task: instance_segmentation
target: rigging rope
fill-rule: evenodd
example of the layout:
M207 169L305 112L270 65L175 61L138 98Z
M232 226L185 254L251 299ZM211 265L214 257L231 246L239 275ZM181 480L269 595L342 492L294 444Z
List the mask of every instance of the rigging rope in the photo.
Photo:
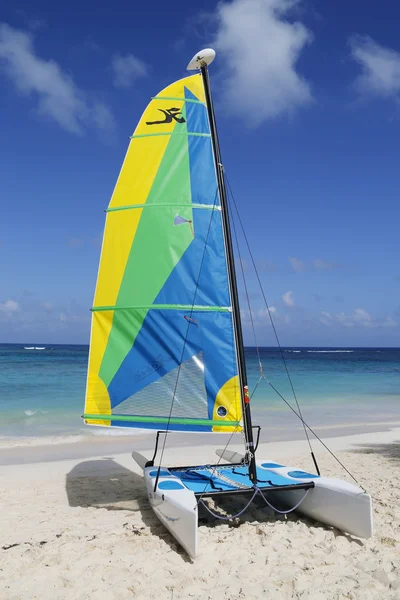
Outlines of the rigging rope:
M298 402L284 355L279 340L275 326L258 272L255 262L246 234L228 177L225 172L225 176L228 187L235 209L251 260L264 301L275 336L282 358L285 368L296 402L298 413L294 408L262 373L262 377L280 397L292 411L302 422L310 449L312 458L318 474L320 474L308 434L307 430L311 432L313 435L346 472L357 484L366 493L365 489L339 459L308 424L303 418Z
M263 499L268 506L272 509L279 514L285 515L295 511L302 503L308 495L310 488L306 490L303 496L297 504L293 507L287 510L282 510L278 509L269 502L264 495L262 491L258 486L254 486L254 493L249 501L243 509L238 513L234 515L226 516L219 515L210 509L205 502L201 498L199 501L202 505L211 515L217 519L222 520L233 520L241 516L248 508L258 494L260 494Z
M233 436L237 431L233 430L230 435L222 451L216 464L212 467L210 467L210 471L212 468L212 477L214 476L217 469L220 465L222 460L224 459L224 454L229 445L231 441ZM199 497L197 501L197 506L202 500L202 496L207 492L208 482L204 488ZM250 399L252 398L259 384L263 377L260 377L255 387L250 395ZM246 461L247 456L246 454L243 460L243 464L248 464L248 461ZM249 409L249 404L245 404L244 413L245 415L245 411ZM258 447L258 442L257 445ZM243 433L244 436L244 432Z
M319 469L312 447L308 433L303 421L300 406L298 400L283 351L279 339L273 319L255 263L246 234L240 215L232 190L229 180L225 173L227 184L235 209L236 213L246 244L253 266L269 317L280 353L295 402L303 424L304 431L309 447L312 459L319 476L320 474ZM259 362L261 375L263 375L262 364L260 358L259 350L255 334L252 315L250 310L250 315ZM235 225L234 230L237 245L239 248ZM249 303L247 285L245 284L246 295ZM243 279L244 277L243 267L242 267ZM241 257L239 262L242 264Z
M232 222L234 237L238 254L241 271L245 292L249 313L255 345L261 374L263 373L261 360L255 329L251 307L249 295L246 281L241 253L236 229L235 221L232 214Z
M364 488L352 474L339 459L330 449L317 434L300 415L295 410L290 404L268 379L264 375L263 379L264 378L267 383L279 396L296 416L301 420L303 424L315 437L329 453L348 474L359 486L365 493L366 491Z
M157 471L157 475L155 480L154 491L156 491L159 479L166 442L173 410L181 368L183 358L190 327L191 325L191 320L196 299L200 277L207 247L213 217L218 196L218 187L217 187L214 200L213 207L211 211L210 219L207 232L198 274L196 282L193 300L190 310L190 319L187 319L187 326L182 350L176 379L172 399L162 447L159 465ZM231 434L227 445L229 444L232 437L235 432L235 429Z

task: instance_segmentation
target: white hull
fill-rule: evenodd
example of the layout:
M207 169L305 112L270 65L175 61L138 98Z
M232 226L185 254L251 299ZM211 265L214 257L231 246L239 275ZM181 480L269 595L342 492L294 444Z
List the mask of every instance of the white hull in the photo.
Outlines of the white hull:
M373 525L372 504L370 495L362 491L359 487L342 480L324 477L320 477L312 480L305 478L301 481L313 481L315 486L308 493L296 512L320 522L361 538L370 538L373 533ZM295 506L301 498L304 492L300 491L282 491L271 494L271 497L276 498L288 508ZM285 476L298 483L298 479L291 478L288 474L296 469L289 467L280 467L282 468L269 470ZM257 461L257 466L261 466L261 461Z
M309 490L305 498L296 511L298 513L361 538L370 538L373 534L373 517L371 496L355 485L338 479L323 477L312 478L302 477L300 481L305 482L313 481L315 487ZM270 497L271 504L273 504L273 498L277 498L279 502L284 504L287 509L296 505L305 493L301 490L274 492ZM289 473L298 471L295 467L281 466L282 467L263 469L263 464L273 462L269 460L257 460L257 467L269 472L275 473L286 477L295 483L299 483L299 479L291 477ZM244 456L234 452L217 450L217 455L222 457L229 462L235 463L241 460Z
M160 476L158 483L157 490L154 491L157 469L156 467L145 467L144 474L148 496L152 508L159 519L184 549L193 560L197 556L198 521L198 508L196 498L194 493L183 486L178 478L172 476L164 477ZM163 489L163 483L168 485L176 483L177 489Z
M265 477L273 473L285 477L289 484L313 482L315 487L308 489L270 491L263 489L270 503L279 508L292 509L303 497L305 498L295 512L358 537L367 538L371 537L373 532L373 522L371 497L356 486L341 480L322 477L307 477L307 474L292 467L281 466L265 468L270 461L257 459L257 469L265 472ZM134 451L133 458L143 469L150 504L159 519L193 560L197 556L198 507L195 494L184 485L180 479L167 469L161 469L156 491L154 490L157 472L157 467L146 467L146 459ZM216 451L227 461L237 463L242 457L239 453ZM295 473L297 477L292 477L290 473Z

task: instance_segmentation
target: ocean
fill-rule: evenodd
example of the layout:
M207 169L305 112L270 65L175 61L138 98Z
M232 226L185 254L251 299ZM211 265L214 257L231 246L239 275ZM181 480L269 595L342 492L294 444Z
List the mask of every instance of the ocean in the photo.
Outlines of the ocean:
M299 348L289 347L282 350L305 421L322 436L386 429L400 421L400 348ZM118 430L106 428L91 428L84 425L80 417L83 411L88 353L88 347L75 345L3 344L0 348L0 441L3 445L13 438L55 439L79 435L135 435L135 430ZM253 422L264 427L263 441L302 438L302 423L263 378L251 399ZM260 353L264 376L297 411L280 352L275 348L261 348ZM245 351L250 393L252 393L261 375L256 350L248 347Z

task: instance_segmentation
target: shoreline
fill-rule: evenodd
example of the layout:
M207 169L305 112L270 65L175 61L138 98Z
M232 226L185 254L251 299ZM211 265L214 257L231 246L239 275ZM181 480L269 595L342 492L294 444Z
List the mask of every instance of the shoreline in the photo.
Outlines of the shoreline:
M373 538L362 540L293 513L284 518L255 502L235 523L217 521L202 513L199 522L199 554L195 561L191 561L159 521L149 506L142 472L128 452L117 453L113 450L96 456L60 459L54 455L52 461L0 466L0 505L7 508L0 513L0 529L2 533L0 583L5 598L31 598L73 600L77 598L154 600L180 598L199 600L281 599L334 600L341 598L377 600L399 600L400 593L400 427L389 431L337 437L326 440L331 449L373 497L375 530ZM258 457L306 470L313 469L307 441L261 443ZM214 448L223 447L222 437L213 435L213 445L166 448L163 465L214 464L219 461ZM352 481L340 466L326 451L315 452L322 475ZM238 497L219 501L220 508L233 515L243 509L243 500ZM152 443L141 451L148 457L152 457ZM234 443L229 448L243 452L243 444Z
M0 467L5 466L34 464L94 458L107 454L119 456L126 454L130 455L133 450L147 452L149 459L154 452L155 432L146 433L142 434L135 433L132 437L127 435L119 436L110 435L87 437L72 436L72 440L67 442L63 441L57 442L57 437L51 439L51 443L40 444L41 440L36 438L34 445L11 445L0 448ZM385 423L386 427L379 428L379 424L374 424L369 428L365 423L359 425L363 430L359 433L353 423L349 424L347 429L341 426L340 434L327 435L329 431L333 432L335 428L328 428L320 438L331 450L346 451L356 443L393 443L400 438L400 422L397 423ZM210 450L220 447L225 447L230 438L229 434L212 434L208 433L196 434L196 445L193 445L193 435L184 434L180 433L170 433L165 448L166 454L177 453L182 449L186 452L197 454L197 450L203 451L208 454ZM308 447L302 427L295 438L274 439L267 442L261 435L258 453L259 457L264 449L270 451L287 449L288 453L305 451ZM229 447L239 452L244 452L242 434L236 434L229 442ZM326 452L321 443L310 434L311 443L317 455L319 451ZM200 463L205 460L200 458Z

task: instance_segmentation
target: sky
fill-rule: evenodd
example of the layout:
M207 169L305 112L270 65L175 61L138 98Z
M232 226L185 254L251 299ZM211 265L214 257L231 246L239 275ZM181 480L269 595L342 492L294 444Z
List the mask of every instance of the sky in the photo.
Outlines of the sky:
M271 311L267 312L248 257L243 251L243 261L260 345L272 346L276 344L268 317L273 317L282 345L351 346L400 346L399 182L400 106L400 41L398 35L400 4L391 1L281 0L204 0L199 4L185 1L136 3L123 0L56 3L45 0L0 2L0 343L88 343L92 305L105 213L131 135L149 98L171 82L186 75L185 66L198 49L212 46L218 55L210 69L224 166L240 212ZM246 299L240 294L245 344L254 345Z

